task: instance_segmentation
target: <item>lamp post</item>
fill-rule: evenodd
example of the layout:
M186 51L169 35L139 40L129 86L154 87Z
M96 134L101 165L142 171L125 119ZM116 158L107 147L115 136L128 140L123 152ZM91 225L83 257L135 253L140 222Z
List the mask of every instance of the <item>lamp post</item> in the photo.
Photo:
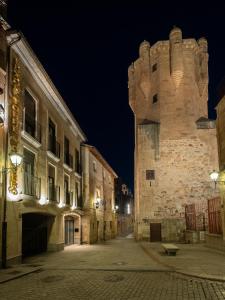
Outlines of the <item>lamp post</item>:
M22 156L19 154L14 152L10 154L9 155L9 156L12 167L9 168L3 167L2 170L3 181L2 179L3 188L2 192L3 196L3 211L2 230L2 268L6 268L7 267L6 263L7 259L7 221L6 217L7 209L7 174L9 171L16 172L18 167L19 167L22 162ZM6 145L7 147L7 143L6 141Z

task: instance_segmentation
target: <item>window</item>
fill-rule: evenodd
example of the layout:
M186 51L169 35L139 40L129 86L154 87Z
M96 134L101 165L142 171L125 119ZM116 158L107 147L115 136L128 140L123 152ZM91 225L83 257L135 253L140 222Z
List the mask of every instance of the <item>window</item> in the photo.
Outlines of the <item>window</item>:
M70 199L69 184L69 178L66 174L64 177L64 202L68 205L70 205Z
M146 170L146 180L155 180L155 170Z
M81 201L80 194L79 183L77 182L75 182L75 203L76 207L81 207Z
M93 169L96 173L97 169L96 162L94 160L93 162Z
M155 63L152 67L152 72L155 72L157 69L157 63Z
M158 95L156 93L153 97L153 103L156 103L158 100Z
M58 142L56 140L56 127L52 120L49 117L49 124L48 141L48 150L49 150L58 157L60 157L60 146Z
M74 156L70 155L69 150L70 146L69 148L69 139L66 137L64 137L64 163L71 168L73 168L73 157Z
M24 127L25 131L33 137L35 137L36 129L36 105L35 101L28 91L26 90L25 89L24 100Z
M31 152L26 149L24 149L24 159L23 163L24 169L24 194L34 196L35 192L34 173L35 155Z
M79 175L80 171L80 154L78 150L76 148L75 150L75 173L76 171Z
M55 191L55 168L53 166L49 165L48 166L48 199L52 201L56 201L55 194L56 194Z

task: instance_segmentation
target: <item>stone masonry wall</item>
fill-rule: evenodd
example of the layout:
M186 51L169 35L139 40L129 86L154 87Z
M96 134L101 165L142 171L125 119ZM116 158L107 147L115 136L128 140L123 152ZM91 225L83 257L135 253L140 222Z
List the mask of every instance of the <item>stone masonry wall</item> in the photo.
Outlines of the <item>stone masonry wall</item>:
M185 204L204 202L215 194L214 185L210 182L209 173L214 169L218 169L218 160L216 134L214 123L208 119L207 107L208 95L208 61L207 42L203 37L198 40L192 39L183 39L181 29L175 28L170 32L169 40L156 42L152 47L147 40L140 44L139 57L128 69L129 83L129 102L135 116L135 233L137 239L150 239L150 223L156 222L161 223L161 236L163 240L180 240L184 238L185 222ZM149 181L146 177L146 170L155 171L155 179ZM206 123L198 125L202 121Z

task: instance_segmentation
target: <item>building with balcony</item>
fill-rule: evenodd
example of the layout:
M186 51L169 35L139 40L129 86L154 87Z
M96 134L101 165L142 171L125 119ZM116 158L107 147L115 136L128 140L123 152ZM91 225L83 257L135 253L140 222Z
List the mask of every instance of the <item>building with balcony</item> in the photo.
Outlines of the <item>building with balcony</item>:
M6 241L1 233L0 240L5 244L7 260L13 262L18 261L24 256L44 251L54 251L61 250L67 245L81 242L81 218L82 214L80 149L81 143L85 142L86 137L38 59L21 33L13 30L2 17L0 23L0 110L1 118L0 139L0 166L7 175L4 184L2 178L0 209L1 224L7 223ZM21 166L13 169L9 159L9 154L16 151L23 156L23 162Z
M83 184L83 205L84 215L82 218L82 239L83 243L94 243L98 241L111 239L116 237L117 231L117 226L115 200L114 180L118 176L95 147L85 144L82 147Z

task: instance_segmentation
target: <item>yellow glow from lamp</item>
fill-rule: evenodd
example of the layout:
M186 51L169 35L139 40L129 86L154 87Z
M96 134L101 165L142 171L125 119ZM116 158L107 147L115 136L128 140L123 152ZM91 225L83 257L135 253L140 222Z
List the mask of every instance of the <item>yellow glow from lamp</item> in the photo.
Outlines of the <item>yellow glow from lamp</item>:
M210 178L214 181L216 182L218 178L219 174L217 171L213 170L214 171L210 173Z
M11 153L10 155L9 153L10 160L14 167L18 167L22 162L22 156L20 154L16 153Z
M58 204L59 209L60 208L61 208L65 207L65 203L61 202Z

